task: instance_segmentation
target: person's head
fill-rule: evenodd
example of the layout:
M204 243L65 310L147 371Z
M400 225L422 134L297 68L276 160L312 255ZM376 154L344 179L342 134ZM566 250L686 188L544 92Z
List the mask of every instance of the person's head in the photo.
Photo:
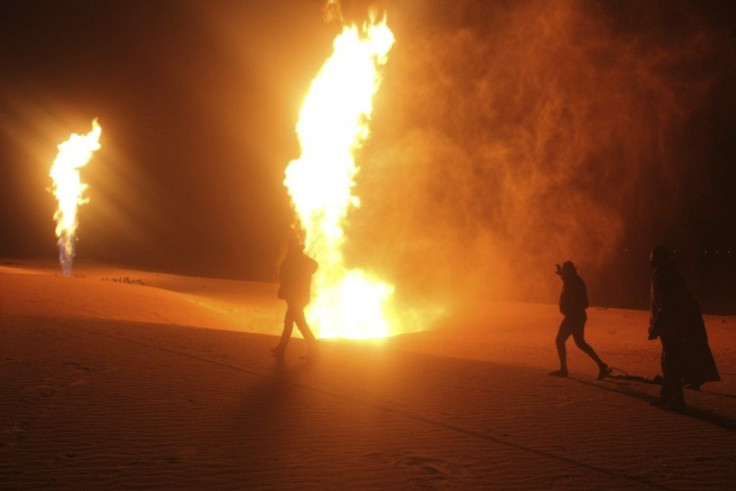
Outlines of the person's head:
M650 254L650 264L652 268L656 268L671 264L673 260L671 251L666 247L662 245L656 245L652 250Z
M573 262L568 260L563 263L561 268L558 266L557 274L564 278L567 278L576 275L577 273L576 267Z
M296 237L291 237L287 244L287 255L298 254L303 252L304 247L300 240Z

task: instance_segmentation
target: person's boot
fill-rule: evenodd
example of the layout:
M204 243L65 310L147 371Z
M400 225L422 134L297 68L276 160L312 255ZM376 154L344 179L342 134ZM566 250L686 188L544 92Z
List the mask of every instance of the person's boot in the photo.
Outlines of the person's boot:
M660 394L658 398L651 401L650 405L659 407L663 407L667 406L672 398L672 393L668 386L663 383L662 387L660 391Z
M672 395L666 405L667 409L675 411L681 411L685 409L684 393L681 385L672 389Z
M561 377L559 378L564 378L568 377L568 373L567 369L560 369L549 373L550 376Z
M307 354L302 356L301 358L309 361L313 361L319 358L319 350L316 342L312 342L309 346Z
M601 380L611 375L612 369L611 367L605 364L601 365L599 368L598 380Z
M278 359L283 359L285 354L285 346L284 346L280 344L275 347L271 349L272 355Z

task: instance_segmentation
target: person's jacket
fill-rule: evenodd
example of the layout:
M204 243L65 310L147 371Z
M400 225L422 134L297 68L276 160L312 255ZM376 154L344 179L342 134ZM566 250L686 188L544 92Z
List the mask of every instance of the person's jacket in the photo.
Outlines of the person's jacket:
M588 306L588 301L586 285L580 276L576 274L566 275L562 277L563 282L563 286L559 302L559 309L562 314L566 316L579 316L585 313Z
M681 338L686 335L690 323L696 318L700 318L700 309L697 302L688 290L686 282L673 263L655 268L651 285L651 298L649 339L655 339L661 336L672 338Z
M683 382L697 387L706 382L720 380L719 373L708 343L707 333L700 306L695 297L691 294L683 277L673 263L658 267L654 272L651 288L651 312L649 332L649 339L661 338L668 343L676 343L683 348L682 352L681 367Z
M318 267L318 262L300 252L287 254L281 265L279 274L280 284L278 292L278 297L284 299L290 304L302 307L309 303L311 295L311 280L312 276Z

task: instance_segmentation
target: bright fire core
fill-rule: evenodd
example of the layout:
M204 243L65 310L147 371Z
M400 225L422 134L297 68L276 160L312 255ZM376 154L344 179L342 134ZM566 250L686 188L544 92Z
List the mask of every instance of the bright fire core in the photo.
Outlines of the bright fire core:
M302 107L297 127L302 156L288 164L284 181L306 235L305 246L307 253L320 263L313 281L314 298L305 314L319 338L335 337L361 339L386 337L392 334L387 305L393 293L393 286L360 269L348 269L345 264L342 249L346 241L343 226L350 208L359 206L359 199L352 192L358 170L354 156L369 136L369 122L372 110L372 100L380 85L380 71L394 42L394 37L384 18L380 21L371 21L360 28L347 25L334 41L333 52L313 81Z
M73 134L64 142L58 145L58 153L50 171L50 175L53 180L52 192L58 201L58 207L54 215L56 222L55 232L58 239L59 257L63 273L67 276L71 274L72 264L74 256L74 242L78 225L77 210L78 205L88 202L83 193L88 185L81 182L79 169L87 164L91 158L94 151L100 148L99 139L102 130L95 118L92 123L92 130L86 135Z

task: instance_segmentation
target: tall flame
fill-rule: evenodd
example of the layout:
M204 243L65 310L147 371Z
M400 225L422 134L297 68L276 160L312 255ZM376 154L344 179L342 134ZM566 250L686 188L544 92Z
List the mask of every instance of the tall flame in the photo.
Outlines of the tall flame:
M56 226L55 232L58 239L59 257L63 273L70 276L74 255L74 242L78 225L77 212L77 206L85 203L89 200L83 196L87 185L80 181L79 169L87 164L91 158L94 151L100 149L99 138L102 130L95 118L92 122L92 130L86 135L73 134L64 142L58 145L58 153L50 171L50 175L53 180L52 192L58 201L58 207L54 215Z
M319 337L372 338L384 337L391 334L387 311L394 287L359 269L347 270L342 252L345 239L343 224L350 208L359 206L359 199L351 193L358 169L353 156L369 136L369 121L372 111L372 100L380 85L380 71L394 42L393 32L388 28L385 17L378 22L373 18L360 29L355 26L346 26L334 41L332 54L313 81L301 109L297 130L302 155L288 165L284 181L306 234L306 252L321 264L312 283L316 297L305 313Z

